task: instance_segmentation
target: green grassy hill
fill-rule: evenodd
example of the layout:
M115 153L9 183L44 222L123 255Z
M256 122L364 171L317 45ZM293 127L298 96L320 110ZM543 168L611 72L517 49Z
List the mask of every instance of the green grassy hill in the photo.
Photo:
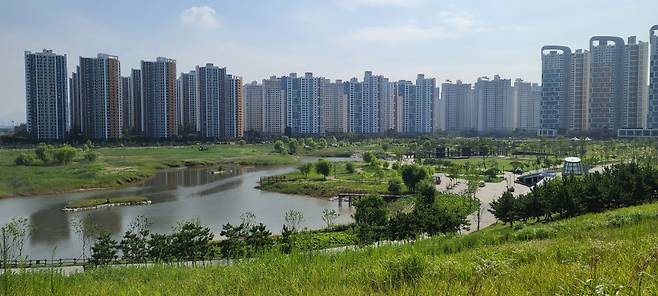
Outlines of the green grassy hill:
M546 224L541 223L512 227L499 225L469 235L437 237L408 244L365 249L330 255L311 254L283 255L271 255L233 265L189 268L169 266L160 266L145 268L104 268L67 277L45 274L19 274L0 281L10 294L23 295L302 295L363 295L380 294L403 295L616 295L657 295L658 289L658 203L598 213Z

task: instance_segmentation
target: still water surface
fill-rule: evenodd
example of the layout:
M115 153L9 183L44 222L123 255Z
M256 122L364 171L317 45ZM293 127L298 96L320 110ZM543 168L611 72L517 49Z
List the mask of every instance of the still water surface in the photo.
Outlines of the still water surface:
M321 218L321 211L326 208L335 208L340 214L337 223L346 223L351 221L352 210L344 206L339 208L338 203L323 199L261 191L255 188L260 177L281 174L293 171L294 167L236 167L224 167L225 173L220 175L210 174L217 168L184 168L162 171L142 184L125 189L42 196L0 199L0 225L6 223L13 217L26 217L34 230L24 249L24 254L28 254L28 259L77 258L81 256L81 242L72 224L85 215L118 240L135 217L144 216L152 223L151 231L167 234L177 222L192 219L199 219L202 224L209 227L218 238L222 225L228 223L240 223L240 216L247 211L255 214L257 222L263 222L272 233L279 233L283 225L285 212L292 209L300 211L304 214L304 227L313 228L321 228L324 224ZM124 196L127 195L144 195L154 202L148 206L115 207L79 212L65 212L61 209L71 200L102 196Z

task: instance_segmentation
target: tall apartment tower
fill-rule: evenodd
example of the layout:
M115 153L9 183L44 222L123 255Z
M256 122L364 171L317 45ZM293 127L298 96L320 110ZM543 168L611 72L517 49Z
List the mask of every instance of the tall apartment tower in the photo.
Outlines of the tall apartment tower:
M348 81L344 83L344 91L347 96L348 102L348 132L356 134L363 134L363 115L362 117L364 107L363 88L363 83L359 82L357 78L353 78Z
M79 67L76 67L76 72L72 72L72 76L69 79L69 121L70 125L69 129L69 133L73 135L82 135L82 125L83 113L82 106L80 98L80 81L78 75L79 71L80 73Z
M589 51L580 49L578 49L572 53L570 78L571 80L568 85L571 89L568 94L572 97L568 101L569 104L567 109L569 121L567 124L567 130L575 132L583 132L589 130L589 120L590 66L590 56Z
M416 85L414 85L412 81L401 80L396 82L394 92L398 102L398 106L402 106L396 111L402 116L399 116L400 120L397 124L400 132L406 134L412 133L412 128L415 127L414 122L410 122L410 115L414 118L417 111L416 104Z
M74 101L76 105L71 108L76 110L72 115L73 121L80 124L78 128L86 137L94 139L113 139L120 138L123 134L123 105L122 82L120 74L120 63L118 57L105 54L98 54L96 58L88 58L80 57L80 64L77 69L78 73L74 77L78 79L75 87L80 89Z
M408 126L408 131L412 134L428 134L433 132L434 122L434 104L437 98L437 93L436 80L433 78L425 78L424 74L418 74L416 81L416 95L412 104L409 104L410 107L405 115Z
M134 102L132 99L132 86L130 81L130 77L121 77L121 93L122 109L123 129L130 128L134 127Z
M469 112L468 105L471 95L471 84L464 84L460 79L456 83L448 82L441 84L441 100L445 110L444 113L444 130L453 132L469 130L468 122Z
M294 136L301 135L317 135L322 132L320 128L321 115L320 82L322 78L314 77L312 73L308 72L302 77L297 77L297 73L292 73L287 77L285 77L287 106L286 123L286 134Z
M519 130L529 132L537 132L539 128L539 122L541 98L541 88L535 83L524 82L522 79L518 78L514 81L513 90L514 101L518 104L517 121Z
M512 100L511 80L507 79L502 79L496 74L493 80L483 77L479 78L475 84L474 89L478 117L477 122L477 131L483 133L507 133L511 132L513 128L510 123L510 118L512 115L513 106L511 106Z
M649 53L649 46L647 42L637 41L636 36L630 36L625 46L624 57L623 100L621 113L621 128L641 129L646 127L646 122L648 107L648 97L647 88L648 80L647 73Z
M268 79L263 79L262 83L263 93L263 117L262 121L263 125L262 130L264 135L269 136L276 136L281 135L285 132L286 120L285 88L282 87L282 79L275 77L277 76L272 76Z
M571 48L564 46L560 46L550 45L542 47L541 51L542 63L542 83L541 81L542 92L540 118L540 135L550 135L554 136L558 133L565 133L570 122L572 121L569 109L571 98L571 79L572 57Z
M649 86L648 109L648 115L647 128L652 129L658 129L658 34L657 36L658 29L658 25L654 25L650 30L650 55Z
M142 88L142 75L141 69L131 69L130 80L131 98L133 109L132 113L133 119L133 126L128 127L135 133L141 134L143 135L145 131L144 124L145 120L144 116L145 116L143 95Z
M61 140L66 136L67 126L67 68L66 55L59 55L52 52L54 51L45 49L41 52L37 52L33 53L29 51L25 52L26 109L27 118L27 130L33 139L42 140Z
M244 99L245 131L263 132L263 114L264 110L263 101L264 101L263 84L258 84L257 80L243 86L243 91Z
M624 64L625 48L623 39L618 37L604 36L595 36L590 39L590 45L591 63L589 125L590 133L597 135L615 135L617 130L622 127L622 123L624 96Z
M142 61L141 66L142 94L144 117L144 126L145 136L151 138L170 138L178 135L176 87L176 60L164 57L159 57L154 61Z
M379 115L379 125L380 133L384 133L396 130L397 103L395 99L394 83L390 82L388 78L386 78L382 81L380 81L379 92L380 90Z
M226 99L228 92L226 89L227 81L226 69L209 63L204 66L196 66L196 96L199 106L199 121L201 136L205 138L212 138L214 139L223 138L223 134L221 130L223 126L223 118L221 115L221 111L223 103Z
M181 125L182 132L195 134L200 131L199 116L199 106L197 98L197 88L196 77L197 79L196 71L191 71L187 73L181 73L177 81L177 99L179 124Z
M223 138L230 139L240 138L244 136L244 117L243 84L242 78L234 75L227 75L226 83L228 84L226 88L228 92L222 108L223 124L221 127L223 132Z
M347 132L347 96L344 92L344 88L342 80L337 80L333 83L328 79L324 79L321 81L322 99L322 117L323 121L321 124L321 130L328 134L338 134Z

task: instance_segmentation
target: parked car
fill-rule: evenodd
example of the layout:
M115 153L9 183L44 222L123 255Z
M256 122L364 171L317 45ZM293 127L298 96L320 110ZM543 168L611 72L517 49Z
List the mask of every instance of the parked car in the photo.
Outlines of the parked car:
M479 183L479 187L485 187L486 183L484 181L480 181Z

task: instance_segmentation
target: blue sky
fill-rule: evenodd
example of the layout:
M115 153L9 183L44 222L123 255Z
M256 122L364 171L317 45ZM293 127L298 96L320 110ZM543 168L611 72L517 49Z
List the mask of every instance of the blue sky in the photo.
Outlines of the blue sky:
M187 71L197 65L209 62L227 67L229 72L243 77L245 81L260 80L271 75L311 71L318 75L333 79L361 78L365 69L395 79L415 79L416 73L424 73L441 81L460 79L472 83L477 77L498 74L504 77L538 81L540 77L540 46L547 44L567 45L573 49L587 47L589 37L596 35L636 36L646 42L650 26L658 24L658 1L562 0L543 1L407 0L209 1L110 1L100 6L97 1L63 0L59 1L3 0L0 8L0 124L24 120L24 70L23 51L47 48L68 55L68 72L74 71L79 56L94 56L100 52L119 55L123 74L138 66L140 60L151 60L158 56L176 58L178 72Z

